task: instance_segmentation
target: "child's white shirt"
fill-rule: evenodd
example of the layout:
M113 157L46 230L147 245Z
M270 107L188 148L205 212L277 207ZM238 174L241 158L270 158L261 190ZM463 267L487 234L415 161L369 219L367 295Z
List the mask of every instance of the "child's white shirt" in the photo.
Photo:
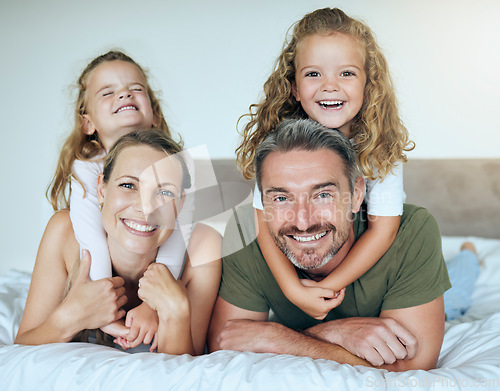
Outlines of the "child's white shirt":
M90 251L91 259L90 279L96 280L112 276L111 262L104 229L102 225L102 218L97 197L97 178L103 170L103 163L104 153L92 160L88 161L75 160L73 167L73 175L71 181L70 210L70 217L76 238L81 248ZM177 219L174 231L165 243L159 247L156 261L165 264L176 279L180 276L185 256L186 246L190 238L194 205L194 191L186 195L186 199ZM193 179L194 166L191 161L186 162ZM81 185L75 178L79 179Z
M392 172L387 174L383 181L378 178L374 180L369 179L365 181L366 183L366 188L365 201L367 205L367 214L375 216L401 216L403 213L403 204L407 198L403 187L403 162L397 162L393 167ZM374 176L376 177L379 171L374 167Z
M403 212L403 204L406 198L403 186L403 162L397 162L393 167L392 172L386 175L385 179L382 181L378 178L374 180L365 180L366 188L365 201L367 205L367 211L369 215L378 216L400 216ZM263 211L262 197L256 183L253 198L253 207ZM374 168L374 176L377 176L377 170Z

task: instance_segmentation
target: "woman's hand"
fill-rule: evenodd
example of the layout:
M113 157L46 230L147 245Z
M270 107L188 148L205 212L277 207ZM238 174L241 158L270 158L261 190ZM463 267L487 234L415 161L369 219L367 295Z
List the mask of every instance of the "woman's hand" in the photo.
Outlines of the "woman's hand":
M162 264L152 263L148 268L139 282L138 296L152 308L158 312L159 323L157 336L158 342L158 352L172 354L194 354L194 349L191 336L191 323L190 304L184 284L180 281L175 280L166 266Z
M157 311L161 322L174 319L184 318L189 315L189 302L184 284L180 280L176 280L165 265L158 263L152 263L144 273L143 277L139 281L139 287L138 294L139 298L148 304L152 309Z
M75 334L80 331L86 329L95 329L109 324L123 317L126 311L121 308L127 303L127 298L125 295L124 280L120 277L107 278L95 281L91 281L89 276L91 261L89 251L83 250L78 272L70 290L67 296L61 305L59 314L67 320L68 324L72 324L76 331Z

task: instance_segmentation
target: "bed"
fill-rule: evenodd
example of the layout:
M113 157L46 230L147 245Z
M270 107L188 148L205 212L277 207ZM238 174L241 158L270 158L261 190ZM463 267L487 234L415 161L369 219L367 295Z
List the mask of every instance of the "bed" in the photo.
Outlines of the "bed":
M30 280L30 273L13 269L0 277L0 390L76 390L81 389L104 390L192 390L197 389L218 390L247 390L372 389L439 389L443 390L500 389L500 267L500 186L490 178L500 169L500 160L415 160L408 163L405 172L405 188L408 196L407 201L425 206L434 213L441 227L444 257L448 260L456 253L464 239L473 241L484 264L474 290L472 307L461 317L446 323L446 331L437 369L426 371L411 371L396 373L371 368L343 365L334 362L286 355L258 354L247 352L221 351L197 357L147 353L131 354L107 347L83 343L55 344L40 346L20 346L13 343L22 314ZM245 193L252 185L242 180L231 161L216 161L214 165L216 177L221 184L241 190L241 194L231 202L249 202ZM210 218L209 222L222 231L225 219L224 213Z

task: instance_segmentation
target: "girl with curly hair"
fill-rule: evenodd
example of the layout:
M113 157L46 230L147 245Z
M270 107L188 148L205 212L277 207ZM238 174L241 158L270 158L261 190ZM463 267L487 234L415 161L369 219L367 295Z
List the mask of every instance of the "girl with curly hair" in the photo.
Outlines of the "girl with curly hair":
M321 282L303 281L299 280L293 266L275 244L266 227L261 195L257 188L253 198L258 220L258 241L266 261L287 298L315 319L323 319L330 310L339 304L343 295L337 300L326 300L337 298L340 291L371 268L392 244L398 230L405 197L403 189L402 164L407 161L405 153L415 148L398 113L395 93L386 60L369 27L364 23L348 16L340 9L325 8L309 13L296 23L290 38L285 44L272 73L264 85L264 97L261 102L250 106L250 112L242 117L249 119L242 131L243 141L236 151L239 167L245 178L250 179L255 175L253 163L257 145L286 118L310 118L335 131L340 131L351 140L357 154L359 166L366 180L366 201L369 219L367 231L360 237L344 262ZM323 238L307 238L311 246Z

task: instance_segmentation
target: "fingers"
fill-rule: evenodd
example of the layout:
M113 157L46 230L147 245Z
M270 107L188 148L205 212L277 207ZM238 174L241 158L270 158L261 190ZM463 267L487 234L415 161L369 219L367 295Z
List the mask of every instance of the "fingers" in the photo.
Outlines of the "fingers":
M90 254L88 250L82 250L81 252L81 256L78 274L76 280L75 279L75 284L80 284L91 280L89 276L91 264L91 259Z
M146 303L143 303L128 312L125 324L126 326L130 327L130 331L127 337L127 341L131 347L136 347L143 343L149 345L154 338L155 335L158 328L158 317L156 312L152 310Z
M154 337L155 336L155 332L147 329L146 327L132 325L131 330L127 338L127 342L133 349L141 344L149 345Z
M376 345L375 349L372 350L372 354L367 359L371 364L376 366L380 366L384 364L393 364L398 358L393 350L389 346L388 344L383 341ZM402 348L404 356L406 356L406 351Z
M127 341L132 348L134 348L140 345L143 341L146 345L145 337L146 335L146 331L141 328L141 326L138 322L134 322L132 317L130 321L131 322L130 331L127 337Z
M409 331L405 327L401 326L398 322L391 318L387 318L387 323L393 333L394 333L396 341L391 344L394 346L393 350L397 349L401 346L406 353L404 359L410 359L414 358L417 352L418 348L418 342L415 336Z
M147 332L143 341L143 343L147 345L152 343L156 335L156 333L152 331L148 331L150 332Z
M124 338L128 335L129 331L129 328L124 325L123 321L115 321L105 326L101 327L101 330L106 333L116 338L120 337Z
M126 311L124 309L120 308L117 312L116 320L117 318L117 320L121 319L126 315Z
M109 280L113 283L113 287L115 288L119 288L124 286L125 282L123 278L118 276L114 277L109 278Z
M321 309L321 313L316 316L312 316L316 319L319 320L323 320L328 314L331 310L341 304L345 296L345 288L344 288L340 291L335 293L332 298L322 298L323 300L324 301L320 302Z
M326 299L331 299L335 296L335 292L332 290L325 288L318 287L314 286L312 286L308 288L310 294L316 297Z
M168 280L175 280L168 268L163 264L154 262L156 263L151 263L146 270L142 276L147 278L146 279L150 278L154 278L156 276L161 276L161 278Z
M343 300L345 296L346 287L337 292L334 295L334 296L331 301L336 303L335 307L336 306L338 306Z
M145 332L141 331L141 327L139 322L134 322L134 318L132 312L128 312L126 320L125 325L131 328L126 339L130 347L134 348L140 345L144 341L145 337Z
M131 347L128 343L126 339L122 337L118 337L112 342L121 346L123 350L126 350L130 348Z
M154 352L157 348L158 346L158 334L156 333L155 332L151 347L150 348L150 352Z
M116 292L117 298L118 296L117 303L117 307L120 308L124 306L127 303L128 299L126 295L125 294L125 290L123 287L123 294L121 290L118 292ZM122 318L124 316L123 314Z
M398 360L407 360L414 357L418 348L416 339L409 331L393 319L389 318L382 318L383 322L376 335L367 338L368 342L372 344L373 348L371 352L367 353L366 358L372 365L379 366L383 364L392 364ZM408 341L407 346L403 340Z

